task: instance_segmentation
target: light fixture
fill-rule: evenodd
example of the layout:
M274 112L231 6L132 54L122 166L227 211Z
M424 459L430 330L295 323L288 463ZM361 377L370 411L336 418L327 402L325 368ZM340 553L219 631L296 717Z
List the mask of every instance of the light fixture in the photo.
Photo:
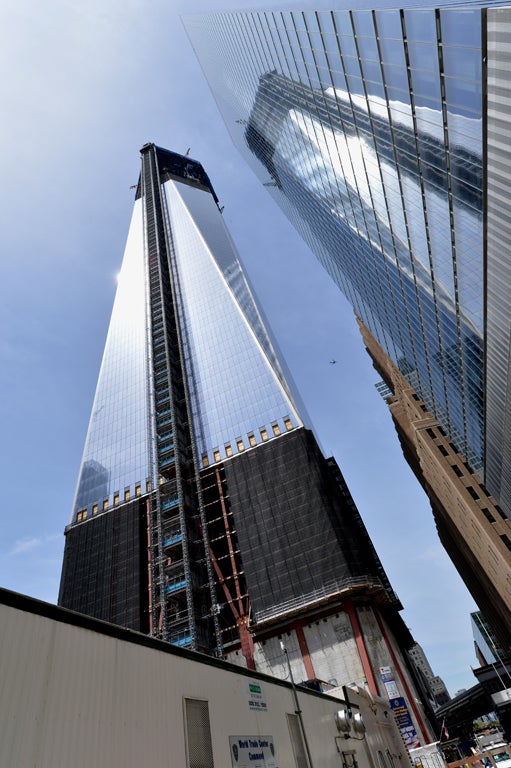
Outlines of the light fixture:
M359 713L355 713L352 720L353 726L353 731L357 735L353 737L361 739L365 738L366 727L363 721L362 715Z
M334 716L335 723L338 731L345 739L354 738L352 739L363 740L365 737L366 727L363 721L362 715L358 712L353 714L350 708L337 711Z
M341 734L345 735L346 738L349 738L350 730L351 732L352 716L351 711L343 709L336 712L334 717L337 729Z

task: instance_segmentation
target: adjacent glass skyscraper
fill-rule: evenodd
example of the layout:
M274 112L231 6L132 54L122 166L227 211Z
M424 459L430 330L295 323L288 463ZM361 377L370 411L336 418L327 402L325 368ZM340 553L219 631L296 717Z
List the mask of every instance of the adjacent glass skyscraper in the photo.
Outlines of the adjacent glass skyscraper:
M336 462L322 455L280 363L223 222L216 195L202 166L196 161L149 144L142 148L142 170L80 471L72 516L68 526L59 602L63 606L144 632L178 645L220 655L235 662L275 674L285 674L279 639L284 632L297 679L360 683L378 694L386 691L379 667L391 668L395 706L410 708L409 743L432 738L424 711L417 705L414 667L406 652L415 643L400 617L401 606L390 585Z
M395 397L390 400L408 459L432 498L440 535L483 611L492 605L507 648L511 646L511 399L508 394L511 315L508 299L511 280L509 248L511 230L506 191L511 171L508 130L510 66L506 47L511 36L511 9L489 2L448 2L426 9L412 2L409 8L368 10L304 11L218 13L185 17L185 24L234 143L351 302L359 319L367 347ZM442 479L435 465L439 457L445 459Z

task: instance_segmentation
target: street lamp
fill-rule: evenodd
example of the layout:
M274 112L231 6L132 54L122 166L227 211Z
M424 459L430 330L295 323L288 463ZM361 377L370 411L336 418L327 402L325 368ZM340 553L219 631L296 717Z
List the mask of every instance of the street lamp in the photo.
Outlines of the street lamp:
M298 717L304 742L307 757L310 768L313 768L313 765L307 738L305 730L297 693L290 662L288 651L283 641L281 639L280 644L281 649L285 655L291 684L292 688L295 706L295 713Z

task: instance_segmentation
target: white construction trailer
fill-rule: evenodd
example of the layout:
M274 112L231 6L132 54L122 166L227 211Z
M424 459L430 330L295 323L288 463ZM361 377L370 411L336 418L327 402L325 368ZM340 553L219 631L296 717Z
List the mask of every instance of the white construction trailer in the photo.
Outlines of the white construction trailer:
M237 768L411 768L411 762L388 702L356 688L337 689L336 696L322 694L206 656L174 647L160 641L5 590L0 590L0 767L5 768Z

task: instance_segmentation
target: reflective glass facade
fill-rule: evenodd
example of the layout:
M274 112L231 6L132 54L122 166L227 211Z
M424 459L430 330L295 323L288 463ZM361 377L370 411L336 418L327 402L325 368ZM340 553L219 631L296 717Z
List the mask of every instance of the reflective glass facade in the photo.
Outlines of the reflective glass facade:
M220 652L221 636L215 593L215 579L200 472L205 468L214 473L221 462L303 425L290 390L224 224L216 195L200 163L150 144L142 147L142 170L89 427L66 544L60 599L62 605L154 634L178 645Z
M262 442L261 429L272 436L274 423L283 432L302 423L289 388L224 224L213 194L201 186L170 178L161 184L171 254L184 372L193 419L193 433L197 457L211 463L226 457L226 444L235 452L249 446L249 434L256 443ZM142 493L158 482L158 450L173 440L154 423L153 410L160 411L160 421L165 418L165 408L155 401L157 384L168 376L168 370L159 371L159 362L165 355L152 343L148 327L158 331L158 325L153 322L147 275L147 251L143 199L139 198L135 203L79 476L72 521L80 509L92 513L93 505L113 505L116 493L122 502L127 491L132 498L139 486Z
M100 510L106 499L108 505L113 502L114 492L123 493L125 488L129 488L134 496L135 487L146 483L153 475L148 453L149 431L148 409L149 405L149 361L147 351L145 274L143 252L143 224L142 201L137 199L134 208L122 266L118 279L118 286L89 425L71 520L73 522L79 510L86 509L91 513L93 504L98 504Z
M500 661L505 655L499 645L491 629L480 612L471 613L471 622L474 641L477 650L483 657L486 664L494 664Z
M511 268L511 218L509 212L509 186L511 182L511 138L509 132L511 87L511 63L506 49L511 35L511 7L487 10L486 40L487 44L487 76L486 81L487 103L486 152L486 243L487 247L486 260L486 439L485 483L511 519L511 397L509 391L509 381L511 369L511 309L510 304Z
M486 133L493 117L485 111L489 3L442 3L440 8L423 9L413 2L405 9L354 10L217 13L185 17L185 26L236 146L351 302L362 321L405 376L473 469L485 477L488 430L498 431L497 403L506 399L502 375L493 377L492 403L484 402L487 371L496 371L502 352L493 351L494 367L486 368L486 314L496 292L509 290L509 279L485 296L487 222L485 215ZM503 505L511 507L511 492L500 493L503 435L491 454L492 473L486 484ZM497 77L505 55L496 53L495 72ZM496 31L496 49L506 36L501 18L501 37ZM495 111L499 112L498 95L503 90L495 88ZM507 328L500 311L495 324Z

